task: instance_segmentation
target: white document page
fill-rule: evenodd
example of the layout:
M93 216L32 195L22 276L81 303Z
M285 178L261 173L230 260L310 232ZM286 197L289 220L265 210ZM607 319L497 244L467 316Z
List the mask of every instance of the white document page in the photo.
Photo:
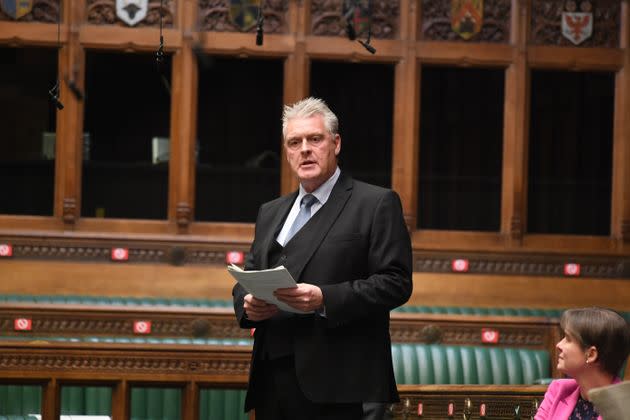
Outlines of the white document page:
M304 312L294 308L278 300L273 294L276 289L297 287L296 283L289 272L284 266L263 270L250 270L246 271L232 264L226 268L230 274L250 293L257 298L276 305L280 309L284 311L296 313L313 313L311 312Z

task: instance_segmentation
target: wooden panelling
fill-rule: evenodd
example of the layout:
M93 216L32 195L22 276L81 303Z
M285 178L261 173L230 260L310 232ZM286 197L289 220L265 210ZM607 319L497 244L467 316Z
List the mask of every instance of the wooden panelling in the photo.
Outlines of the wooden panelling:
M621 310L630 310L630 288L625 279L606 280L547 277L489 276L478 275L414 273L414 291L409 303L415 305L439 304L445 306L510 307L564 308L568 307L601 305Z
M0 265L0 294L13 294L119 296L188 298L199 299L230 299L234 280L223 267L190 265L180 267L162 264L93 263L4 260ZM625 279L594 279L535 276L431 273L413 273L414 289L409 305L445 306L562 308L577 306L603 305L622 310L630 310L630 290Z
M475 255L494 254L497 260L514 258L532 265L549 254L561 261L611 261L621 267L614 277L627 277L627 261L630 256L630 102L630 24L628 3L623 1L613 23L601 20L607 9L598 6L598 31L620 28L619 33L603 34L581 46L569 46L557 31L561 21L545 22L544 10L549 1L528 2L519 0L486 2L488 25L499 27L501 36L493 39L491 31L470 41L452 37L447 6L439 2L400 0L395 37L371 40L377 51L373 56L358 43L341 36L312 35L311 1L289 1L283 9L282 28L265 33L263 46L256 46L254 32L203 31L197 3L175 1L164 32L164 51L173 54L173 66L170 126L171 153L167 220L104 219L81 217L81 141L84 106L71 92L64 78L69 77L82 89L85 76L85 51L92 49L154 53L159 46L159 30L154 19L145 27L125 27L115 24L89 24L86 0L72 0L64 11L60 32L59 67L62 99L66 108L57 114L57 137L54 217L0 215L0 242L34 246L37 241L47 242L56 252L23 254L12 261L0 261L0 273L7 279L0 288L18 293L74 293L149 296L202 296L228 298L232 282L218 265L225 250L247 251L253 237L253 224L195 222L195 191L194 152L197 124L197 52L238 57L272 57L284 60L283 102L291 103L309 94L310 64L312 59L360 62L382 62L395 64L392 145L392 186L400 195L416 255L447 253L449 259L464 251ZM527 234L527 190L530 69L557 69L573 71L607 71L616 73L611 234L605 237ZM420 108L420 94L423 65L505 68L505 88L500 232L478 232L417 230L418 198L418 156L423 142L419 137ZM629 286L620 279L566 279L556 272L547 277L526 273L490 272L465 276L446 273L414 273L416 302L430 301L448 305L560 306L594 303L625 308ZM0 45L12 47L40 46L55 47L58 27L52 23L36 23L1 20ZM136 247L142 263L118 265L101 260L89 262L59 248L83 246L103 249L119 246ZM283 158L280 191L285 194L297 188L297 182ZM193 256L184 267L171 266L170 251L177 248ZM505 21L493 22L496 12L510 8ZM440 35L428 26L429 21L440 26ZM587 284L599 292L588 292Z

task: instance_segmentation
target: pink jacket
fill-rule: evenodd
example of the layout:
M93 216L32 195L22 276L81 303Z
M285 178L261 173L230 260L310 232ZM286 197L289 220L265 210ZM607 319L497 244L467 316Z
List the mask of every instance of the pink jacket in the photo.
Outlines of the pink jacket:
M545 394L544 399L535 416L535 420L567 420L575 407L579 398L580 390L577 382L573 379L559 379L553 381L549 386ZM620 382L620 379L615 379L614 383ZM602 420L601 415L597 419Z

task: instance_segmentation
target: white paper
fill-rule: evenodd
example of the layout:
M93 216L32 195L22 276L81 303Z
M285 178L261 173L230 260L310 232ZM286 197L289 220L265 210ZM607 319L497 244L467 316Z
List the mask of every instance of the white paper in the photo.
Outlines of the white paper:
M276 306L280 309L284 311L296 313L313 313L311 312L304 312L294 308L278 300L273 294L276 289L297 287L297 284L289 272L284 266L263 270L250 270L246 271L232 264L226 268L228 271L246 291L250 293L254 296Z

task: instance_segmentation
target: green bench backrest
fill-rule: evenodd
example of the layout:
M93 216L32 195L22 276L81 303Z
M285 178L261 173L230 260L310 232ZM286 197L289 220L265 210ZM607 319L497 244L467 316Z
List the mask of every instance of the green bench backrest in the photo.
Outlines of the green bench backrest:
M147 297L124 297L65 295L26 295L6 294L0 296L0 303L33 303L52 304L56 303L67 304L103 305L124 306L157 306L201 307L222 308L233 308L232 300L212 299L163 298ZM438 314L484 315L493 316L526 316L556 318L561 316L563 309L531 308L492 308L474 307L405 305L396 309L392 312L411 313ZM630 321L630 312L623 312L620 314Z
M541 350L518 349L490 347L455 346L413 344L392 344L392 352L395 375L398 384L532 384L537 379L550 377L550 360L548 352Z
M177 420L181 419L182 390L177 388L131 387L131 399L130 416L131 420ZM61 415L68 415L111 416L112 408L112 388L108 386L63 386L61 392ZM247 420L248 416L243 411L245 396L245 390L235 389L226 389L204 388L199 391L199 420ZM25 385L0 385L0 420L36 420L28 415L41 415L42 386Z

